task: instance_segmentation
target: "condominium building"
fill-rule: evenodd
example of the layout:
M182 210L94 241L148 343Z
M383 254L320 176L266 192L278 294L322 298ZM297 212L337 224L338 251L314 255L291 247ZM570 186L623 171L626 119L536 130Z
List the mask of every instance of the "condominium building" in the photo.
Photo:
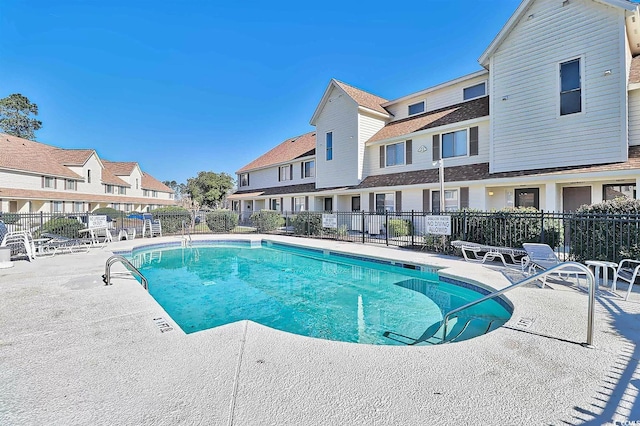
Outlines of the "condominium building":
M533 207L547 211L572 211L582 205L622 196L637 198L640 181L640 55L640 16L638 4L624 0L524 0L479 58L481 70L391 101L334 79L330 81L310 121L315 131L283 142L238 171L238 189L230 198L239 213L265 209L285 211L434 211L467 208L489 210L507 207ZM441 206L439 167L444 166L444 206Z
M173 191L149 174L144 172L136 162L112 162L100 158L94 149L64 149L45 144L0 133L0 212L25 213L44 212L49 213L90 212L103 207L109 207L123 211L148 211L158 207L175 204Z

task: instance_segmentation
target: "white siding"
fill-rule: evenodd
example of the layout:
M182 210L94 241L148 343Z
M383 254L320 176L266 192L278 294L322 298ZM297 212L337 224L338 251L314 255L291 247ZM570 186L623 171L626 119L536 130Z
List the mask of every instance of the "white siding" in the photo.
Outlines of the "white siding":
M566 7L556 0L539 0L534 3L491 59L491 111L493 123L493 146L491 168L493 172L612 162L626 160L626 94L625 85L626 71L623 67L625 57L623 11L591 1L570 2ZM583 112L559 117L559 63L581 56L583 69L582 80ZM611 75L605 75L604 70L611 70Z
M629 91L629 145L640 145L640 90Z
M359 184L358 167L359 158L358 139L358 107L354 100L335 87L330 92L329 100L320 113L316 121L316 187L321 188L354 185ZM326 162L326 151L325 138L327 132L333 132L333 160Z
M397 103L387 106L386 109L393 114L393 121L401 120L408 117L408 106L426 99L426 111L431 111L435 110L463 102L463 89L483 82L487 82L487 94L488 92L488 76L484 75L461 82L424 94L420 94Z
M249 185L240 187L238 189L243 191L255 189L259 189L303 184L312 183L315 181L315 177L301 178L301 164L306 161L315 160L315 157L306 157L303 159L297 159L293 162L280 164L279 165L257 170L249 171ZM288 165L293 163L293 179L281 181L278 180L280 166Z
M445 167L484 163L489 162L489 120L487 119L482 121L471 124L465 124L461 123L444 127L430 133L398 140L403 141L407 139L412 139L412 164L380 168L380 156L379 151L380 144L369 146L367 148L365 159L365 176L374 175L387 174L436 168L433 164L433 159L432 142L434 134L446 133L475 126L479 127L478 136L479 140L478 147L478 156L468 156L449 158L445 159ZM418 152L421 146L425 146L423 152Z
M102 167L98 159L94 153L91 156L83 166L82 169L75 172L83 176L83 181L78 183L78 192L98 194L104 193L104 188L101 182ZM87 183L87 171L91 169L91 183Z
M383 128L386 122L380 119L368 116L361 113L358 116L358 130L359 134L358 141L358 179L363 179L365 155L366 147L365 143L376 133Z
M10 172L0 171L0 182L2 182L2 186L8 188L16 188L34 190L42 190L42 177L39 175L33 175L20 172ZM58 182L58 187L61 189L60 182ZM45 190L55 190L52 188L48 188ZM59 178L58 181L61 181Z

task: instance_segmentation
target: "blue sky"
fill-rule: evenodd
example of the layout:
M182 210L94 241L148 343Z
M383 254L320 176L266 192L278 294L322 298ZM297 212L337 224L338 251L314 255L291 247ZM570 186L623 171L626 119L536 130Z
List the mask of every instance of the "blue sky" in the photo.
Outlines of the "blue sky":
M36 133L38 141L65 148L95 148L101 158L116 161L138 161L143 169L159 179L185 182L200 171L233 172L284 140L314 129L308 123L331 77L391 100L481 69L477 59L518 6L520 0L424 0L399 3L370 1L258 1L224 2L199 0L169 1L58 1L4 1L0 6L0 98L19 92L38 105L43 128Z

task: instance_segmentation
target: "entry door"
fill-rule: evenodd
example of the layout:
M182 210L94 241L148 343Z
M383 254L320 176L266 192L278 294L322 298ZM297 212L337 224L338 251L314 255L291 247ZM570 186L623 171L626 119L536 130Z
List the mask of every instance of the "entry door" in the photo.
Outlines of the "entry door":
M326 197L328 198L324 198L324 211L330 212L333 211L333 200L334 199Z
M12 213L17 213L18 209L17 204L18 206L17 201L9 201L9 212Z
M587 204L587 205L591 204L591 187L587 186L582 187L564 187L562 196L563 200L563 212L567 213L576 211L581 206ZM565 246L571 246L571 234L572 236L571 227L574 221L566 220L564 222L564 236Z
M587 205L591 204L591 186L584 186L582 187L567 187L563 188L563 212L572 212L576 211L579 207L586 204Z
M351 205L352 203L351 209L352 211L357 212L361 210L360 196L353 196L351 199Z

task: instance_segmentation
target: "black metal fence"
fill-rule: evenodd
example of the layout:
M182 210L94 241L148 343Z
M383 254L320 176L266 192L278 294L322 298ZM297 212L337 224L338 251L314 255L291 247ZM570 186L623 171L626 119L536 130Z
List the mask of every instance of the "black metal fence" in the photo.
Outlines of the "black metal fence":
M502 247L521 247L523 242L537 242L549 244L563 260L607 260L617 262L624 258L640 259L640 214L587 214L540 212L486 212L464 211L446 213L451 217L451 235L443 236L429 233L429 224L433 218L432 213L415 211L378 213L360 212L303 212L297 213L264 211L241 215L231 212L185 212L153 214L151 219L161 221L163 235L226 233L258 233L277 234L403 247L441 253L455 254L451 241L460 240ZM87 227L91 213L70 213L64 214L42 213L0 213L0 218L13 230L30 230L35 237L44 232L79 237L79 230ZM144 219L141 213L122 214L107 217L108 226L116 237L122 229L137 229L137 236L142 234Z

